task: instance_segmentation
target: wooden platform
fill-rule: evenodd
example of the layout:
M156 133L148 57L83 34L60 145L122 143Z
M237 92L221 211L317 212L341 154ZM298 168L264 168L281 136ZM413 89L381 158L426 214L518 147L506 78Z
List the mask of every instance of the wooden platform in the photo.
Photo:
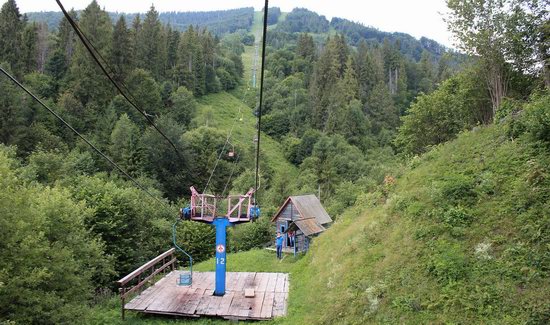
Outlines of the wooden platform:
M215 272L193 272L193 286L179 286L176 282L181 271L176 270L169 273L163 278L126 304L124 308L128 310L147 313L173 315L189 317L216 316L228 319L249 320L266 320L276 317L286 315L289 287L289 279L288 274L282 273L228 272L226 279L226 294L222 297L213 296L215 285ZM255 294L254 298L245 298L244 289L254 289Z

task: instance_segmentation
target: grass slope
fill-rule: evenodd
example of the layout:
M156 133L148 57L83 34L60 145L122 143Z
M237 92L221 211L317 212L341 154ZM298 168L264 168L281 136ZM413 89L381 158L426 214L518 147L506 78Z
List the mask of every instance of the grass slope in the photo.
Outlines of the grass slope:
M548 149L526 140L511 140L500 125L462 134L457 140L436 148L419 159L414 160L402 176L379 192L364 196L355 208L348 210L340 220L314 243L303 284L308 310L301 310L291 301L295 315L290 315L293 323L310 324L400 324L548 324L550 320L550 282L547 277L550 266L550 186Z
M234 125L231 138L235 142L247 147L254 144L254 139L256 135L256 125L257 119L252 113L251 108L245 105L242 101L230 93L223 93L211 94L198 99L199 107L195 121L196 125L207 125L216 128L225 132L229 132ZM261 148L262 158L272 168L275 174L286 171L295 174L297 168L291 164L284 158L282 146L270 137L262 133L261 138Z

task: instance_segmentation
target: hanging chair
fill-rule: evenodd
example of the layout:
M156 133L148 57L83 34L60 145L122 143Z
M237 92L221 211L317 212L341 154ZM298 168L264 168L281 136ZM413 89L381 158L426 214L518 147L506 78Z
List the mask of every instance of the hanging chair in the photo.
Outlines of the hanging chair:
M176 238L176 231L177 225L181 219L179 217L176 222L173 225L172 229L173 241L174 247L185 255L189 258L189 269L187 270L181 271L178 278L177 279L177 284L181 286L191 286L192 284L192 257L179 246L177 245ZM182 214L185 216L185 213Z

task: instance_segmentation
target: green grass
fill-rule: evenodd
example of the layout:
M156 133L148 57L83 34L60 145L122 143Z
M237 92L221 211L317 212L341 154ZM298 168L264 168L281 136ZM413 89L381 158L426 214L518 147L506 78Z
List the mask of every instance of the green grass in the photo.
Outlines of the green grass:
M251 28L251 32L256 38L258 40L260 39L262 34L263 20L263 12L261 11L258 11L254 12L254 20Z
M228 93L220 93L204 96L198 100L199 109L194 122L196 126L207 125L223 131L229 132L233 125L232 139L245 147L254 144L254 138L256 135L256 118L252 113L252 109L246 105L233 95ZM296 167L291 164L284 158L282 146L276 141L262 133L261 142L262 159L266 160L275 173L286 171L292 173L296 173Z

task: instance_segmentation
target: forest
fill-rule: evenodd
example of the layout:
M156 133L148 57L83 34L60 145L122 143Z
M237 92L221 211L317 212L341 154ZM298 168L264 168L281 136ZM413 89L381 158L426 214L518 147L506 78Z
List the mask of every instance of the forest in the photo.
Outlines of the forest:
M328 239L347 241L355 252L354 240L368 240L368 263L343 272L346 281L331 287L317 283L333 276L321 270L321 280L313 280L320 262L349 257L326 249L327 241L320 237L310 254L283 267L296 268L297 287L307 292L308 283L330 291L315 305L313 292L306 298L322 316L313 320L300 304L292 307L289 322L331 324L337 320L323 309L329 304L344 314L345 323L474 323L543 324L550 319L550 296L535 287L547 288L549 265L548 164L550 136L550 19L547 0L503 0L504 7L491 2L446 1L450 12L445 20L458 41L457 49L450 49L428 38L417 39L405 33L389 33L341 18L328 19L301 7L284 14L279 8L269 8L263 104L259 110L259 89L250 82L256 45L260 44L260 13L251 8L196 13L157 12L153 5L146 14L109 14L94 0L83 10L69 12L125 94L120 94L97 65L67 19L60 12L22 14L15 0L7 0L0 9L0 65L127 173L128 178L2 74L0 78L0 184L0 324L59 324L81 319L86 323L106 323L116 291L113 282L171 246L171 228L179 209L187 204L190 185L217 195L244 193L253 186L257 121L261 111L260 189L256 195L265 218L230 230L228 250L236 254L255 254L272 240L274 229L268 221L288 195L316 193L331 216L336 220ZM412 269L410 278L389 268L402 257L374 250L390 238L389 247L411 236L418 243L423 279L429 279L430 289L422 287L423 301L400 289L390 292L395 283L420 283ZM208 260L214 252L214 230L208 225L187 222L179 238L196 262ZM462 249L493 231L501 236L492 242L503 256L499 267L476 264L470 275ZM504 293L489 290L482 280L477 288L467 281L494 279L499 273L504 284L525 293L517 309L495 306ZM475 158L499 167L484 169L454 155L450 145L467 157L477 149ZM503 215L501 223L488 217L486 233L474 232L475 221L483 214ZM389 224L406 225L415 233L395 239ZM379 266L389 270L385 276L372 268L384 254L395 259ZM520 215L525 226L516 236L513 215ZM355 218L370 223L345 229ZM483 302L484 310L477 310L469 304L477 299ZM337 232L363 231L350 239ZM525 184L514 181L510 175L525 177ZM460 290L460 284L475 291L467 293ZM377 276L386 279L366 285ZM483 197L494 206L482 206ZM340 265L353 265L351 258ZM505 154L515 152L518 160ZM468 313L459 313L468 304ZM352 309L360 305L368 311Z
M190 26L198 26L208 28L210 32L218 35L230 32L234 32L240 29L250 29L254 14L254 9L250 7L248 8L243 8L203 12L163 12L159 13L159 19L162 24L169 25L176 30L183 31ZM53 30L57 29L63 17L62 12L31 12L25 14L30 22L46 23L48 29ZM123 13L107 12L114 24L118 18L123 15L127 21L131 21L135 19L138 14L132 13ZM273 10L273 15L277 10Z

